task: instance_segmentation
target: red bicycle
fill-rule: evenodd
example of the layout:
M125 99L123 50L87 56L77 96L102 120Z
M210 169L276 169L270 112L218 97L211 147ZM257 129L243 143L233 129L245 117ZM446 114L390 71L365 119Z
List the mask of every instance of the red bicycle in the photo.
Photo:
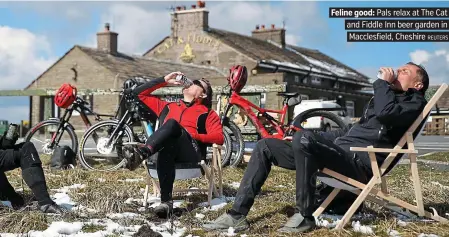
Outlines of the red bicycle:
M235 154L230 153L228 158L225 155L223 163L228 164L232 167L238 166L243 158L245 145L241 131L227 116L228 112L234 105L240 108L248 116L255 128L260 138L272 138L288 140L292 136L294 132L303 129L301 124L308 119L314 117L320 117L329 119L341 128L347 128L346 124L339 116L329 111L342 110L345 108L320 108L307 110L301 113L294 118L291 123L286 121L287 112L289 107L295 106L301 103L301 98L298 92L278 92L277 95L283 97L283 106L281 110L265 109L260 107L249 101L239 94L241 90L246 83L245 77L243 84L240 80L237 86L233 85L233 71L235 67L231 71L231 75L228 79L229 92L223 93L227 99L221 118L223 126L232 138L232 152L235 148L234 141L238 144ZM279 121L268 113L273 113L281 116ZM257 114L252 110L256 110Z

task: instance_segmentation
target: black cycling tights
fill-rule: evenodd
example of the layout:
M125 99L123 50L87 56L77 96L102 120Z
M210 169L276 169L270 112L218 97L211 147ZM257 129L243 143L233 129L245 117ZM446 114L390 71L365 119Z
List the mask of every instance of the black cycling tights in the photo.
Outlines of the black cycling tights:
M173 185L175 178L175 163L198 163L201 159L201 154L198 145L194 139L192 139L188 132L174 119L169 119L149 137L146 144L149 146L153 154L157 153L157 171L160 183L161 193L161 201L164 202L171 200L172 196Z

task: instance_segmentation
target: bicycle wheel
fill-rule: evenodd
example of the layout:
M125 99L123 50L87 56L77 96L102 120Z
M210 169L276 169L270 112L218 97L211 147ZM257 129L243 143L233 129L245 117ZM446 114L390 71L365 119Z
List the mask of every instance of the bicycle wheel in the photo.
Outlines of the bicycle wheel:
M117 120L112 120L110 121L106 121L100 122L91 127L86 131L81 140L80 145L79 159L83 167L89 170L104 171L114 171L124 166L125 160L122 148L122 143L127 142L134 142L133 133L129 126L125 124L118 128L113 138L114 143L109 146L106 145L113 131L117 128L119 121ZM99 141L95 142L92 136L96 132Z
M234 122L230 121L226 121L223 126L224 126L224 128L230 136L231 140L231 149L227 149L226 151L226 155L228 159L228 162L231 167L237 167L240 163L243 157L244 153L245 146L243 137L239 128Z
M56 132L61 122L58 120L46 120L37 124L33 127L30 130L25 136L24 141L27 142L32 142L35 146L39 153L49 155L53 154L54 148L58 146L67 145L72 149L75 154L77 154L78 148L78 140L75 131L71 125L62 127L61 131L62 133L60 141L55 141L54 146L50 147L53 138L56 134Z
M315 110L313 111L305 111L295 117L292 123L294 125L299 128L304 129L302 125L303 122L310 118L315 117L323 117L328 119L335 123L339 128L345 130L346 132L349 128L348 126L340 117L333 113L328 111L319 110ZM292 135L291 133L288 135Z

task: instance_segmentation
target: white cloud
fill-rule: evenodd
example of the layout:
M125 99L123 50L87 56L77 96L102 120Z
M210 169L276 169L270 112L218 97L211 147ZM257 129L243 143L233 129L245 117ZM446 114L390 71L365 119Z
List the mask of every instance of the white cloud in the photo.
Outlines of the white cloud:
M317 31L324 29L325 22L319 15L315 2L304 2L300 3L288 2L276 5L272 5L268 2L208 2L207 8L209 11L209 26L215 28L227 30L247 35L250 35L255 26L265 24L266 27L271 27L271 23L281 28L284 20L287 22L286 27L287 30L286 41L291 44L298 44L301 38L300 34L309 32L309 30L305 30L305 26L312 27ZM111 23L111 29L119 34L119 51L134 54L141 54L156 44L166 36L170 35L170 26L171 22L170 11L166 9L169 4L158 4L155 8L153 3L146 4L140 3L113 3L105 8L106 10L102 15L102 21L97 30L102 31L104 26L103 24L107 22ZM87 45L91 47L96 47L96 38L95 31L89 38Z
M102 31L105 23L108 22L111 26L111 30L118 33L118 45L119 51L132 54L142 54L156 44L166 36L170 34L170 15L167 11L159 10L148 10L139 6L125 3L121 4L112 4L102 16L102 23L97 30ZM92 35L88 44L91 47L96 47L96 35Z
M46 70L55 60L54 58L49 58L48 56L51 52L51 46L47 39L43 36L36 35L25 29L19 29L6 26L0 26L0 89L22 89L25 87L40 74Z
M442 47L440 49L433 51L428 51L420 49L414 51L409 54L410 57L413 62L424 65L429 75L431 85L437 85L443 83L449 83L449 44L438 44Z
M410 52L410 56L413 62L417 64L421 64L427 62L431 56L432 55L428 52L424 50L417 50L411 53ZM440 54L441 52L442 51L437 52Z
M287 44L295 45L299 45L298 44L300 40L300 38L301 37L297 36L290 34L286 34L285 39Z

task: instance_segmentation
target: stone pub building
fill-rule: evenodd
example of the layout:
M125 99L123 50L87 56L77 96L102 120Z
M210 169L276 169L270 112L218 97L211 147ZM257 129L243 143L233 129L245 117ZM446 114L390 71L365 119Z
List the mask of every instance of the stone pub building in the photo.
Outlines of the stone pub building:
M369 100L372 94L363 91L365 87L372 87L368 77L315 49L309 49L285 43L286 30L272 25L257 25L250 35L244 35L221 29L214 28L209 23L209 12L201 1L189 8L178 6L171 13L171 27L170 34L148 49L142 56L132 56L121 53L117 47L119 34L111 31L108 23L103 32L97 33L97 48L92 48L76 45L29 85L26 89L57 89L62 83L69 82L81 89L119 89L128 77L140 75L158 77L173 71L182 71L192 79L204 77L210 80L214 86L221 86L227 83L226 77L231 66L241 64L248 68L249 76L247 86L256 85L262 86L285 83L287 92L299 92L304 99L317 99L334 100L339 94L345 98L349 116L354 117L361 116L364 104ZM31 126L48 117L58 116L61 112L55 107L51 96L31 96L30 121ZM119 99L119 95L84 96L91 104L95 112L112 114L115 110ZM275 91L248 96L253 102L266 108L281 109L282 98L278 97ZM72 67L78 71L77 81L73 80ZM79 118L77 124L82 123Z

